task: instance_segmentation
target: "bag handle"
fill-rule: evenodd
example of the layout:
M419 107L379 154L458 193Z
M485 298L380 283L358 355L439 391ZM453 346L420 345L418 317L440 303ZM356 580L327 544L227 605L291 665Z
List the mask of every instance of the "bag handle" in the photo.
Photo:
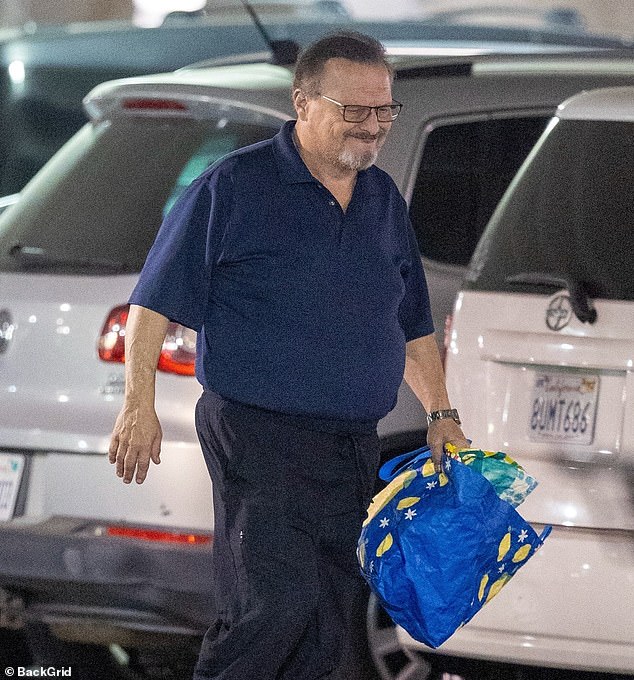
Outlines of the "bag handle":
M543 543L547 537L548 537L552 530L552 525L546 525L539 536L539 539L541 543Z
M421 461L431 457L430 445L427 445L416 450L399 455L385 462L379 470L378 474L380 479L387 482L391 481L409 467Z

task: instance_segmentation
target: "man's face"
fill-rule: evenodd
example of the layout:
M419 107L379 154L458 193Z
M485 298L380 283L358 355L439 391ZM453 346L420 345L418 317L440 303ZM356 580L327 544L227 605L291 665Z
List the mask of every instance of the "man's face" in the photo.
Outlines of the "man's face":
M361 170L370 167L375 161L392 123L378 122L376 112L372 111L365 121L358 123L351 123L344 121L342 109L318 95L304 100L304 107L298 111L302 133L302 142L311 152L322 155L325 161L341 170ZM392 103L391 79L387 69L381 65L360 64L346 59L336 58L327 61L320 79L319 94L346 105L381 106Z

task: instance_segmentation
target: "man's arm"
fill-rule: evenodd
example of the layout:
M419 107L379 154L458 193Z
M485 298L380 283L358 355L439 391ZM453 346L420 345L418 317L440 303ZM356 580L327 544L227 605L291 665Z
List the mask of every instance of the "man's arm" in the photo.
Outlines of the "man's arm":
M136 474L136 481L139 485L145 480L151 461L160 464L160 450L162 431L154 407L156 367L169 322L167 318L149 309L136 305L131 305L126 326L125 347L125 398L123 407L117 418L113 431L109 451L109 462L116 465L116 473L128 485Z
M424 407L427 413L451 408L446 388L444 373L434 333L408 342L406 348L405 380ZM444 444L451 443L460 448L470 446L459 425L451 418L434 420L428 427L427 440L432 452L432 457L437 471L439 471L443 452Z

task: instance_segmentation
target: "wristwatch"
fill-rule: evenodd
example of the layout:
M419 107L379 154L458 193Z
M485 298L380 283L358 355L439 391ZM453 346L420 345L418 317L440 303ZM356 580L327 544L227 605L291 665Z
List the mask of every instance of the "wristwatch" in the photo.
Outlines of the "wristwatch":
M453 419L459 426L461 423L457 409L443 409L429 412L426 417L428 426L434 421L444 419Z

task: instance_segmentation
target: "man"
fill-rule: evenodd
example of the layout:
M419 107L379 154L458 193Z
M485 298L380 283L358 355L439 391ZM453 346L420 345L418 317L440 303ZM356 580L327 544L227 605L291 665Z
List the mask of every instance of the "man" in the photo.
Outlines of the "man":
M113 432L110 460L125 483L144 481L151 461L159 463L161 431L154 409L155 368L169 319L198 330L197 376L205 389L196 409L197 429L213 485L215 519L214 572L218 619L205 636L195 674L196 680L301 680L362 678L369 661L363 645L364 591L355 558L356 542L372 490L378 459L377 421L393 408L403 374L429 414L435 414L427 432L437 466L445 443L467 445L455 412L451 412L433 331L425 280L405 204L391 179L373 165L401 106L391 98L392 73L381 43L357 33L338 33L319 40L299 57L292 94L297 117L273 138L230 154L195 180L165 220L133 294L126 334L126 399Z

